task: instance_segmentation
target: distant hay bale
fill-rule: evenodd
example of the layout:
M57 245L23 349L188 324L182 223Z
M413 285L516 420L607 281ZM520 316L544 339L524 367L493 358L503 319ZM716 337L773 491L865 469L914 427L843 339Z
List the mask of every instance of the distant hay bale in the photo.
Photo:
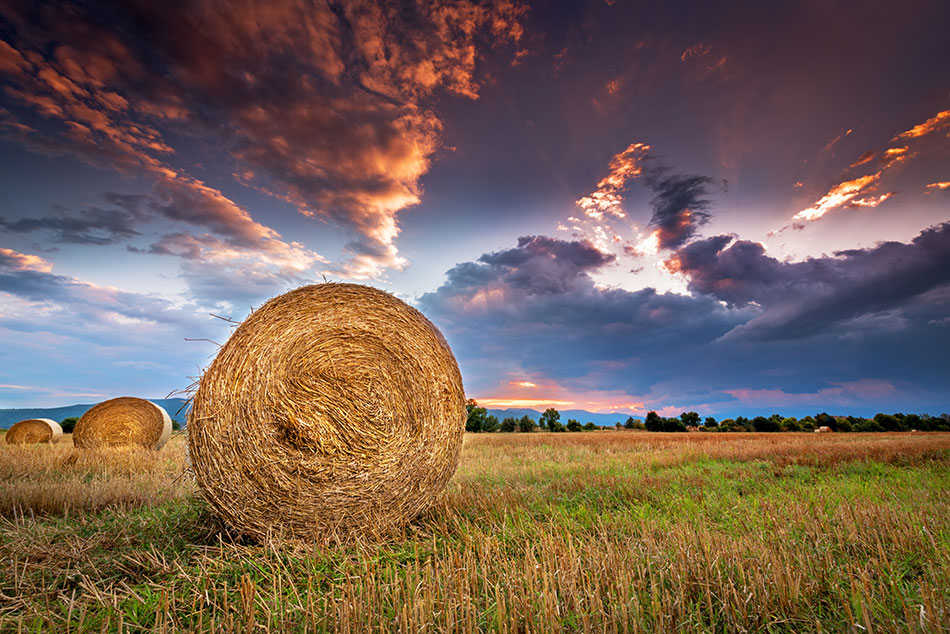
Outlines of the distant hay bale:
M22 420L13 425L5 434L7 444L21 444L56 443L63 436L63 431L59 423L53 420L44 418Z
M466 417L464 392L456 360L439 330L418 311L385 292L362 285L330 283L299 288L268 301L237 328L201 379L187 423L188 445L196 480L208 502L235 531L260 539L270 535L326 541L343 541L383 534L410 521L442 491L457 467Z
M74 445L79 448L93 448L131 446L137 446L157 450L162 448L169 439L172 428L171 420L164 408L144 399L132 397L119 397L99 403L86 412L75 425L73 436Z

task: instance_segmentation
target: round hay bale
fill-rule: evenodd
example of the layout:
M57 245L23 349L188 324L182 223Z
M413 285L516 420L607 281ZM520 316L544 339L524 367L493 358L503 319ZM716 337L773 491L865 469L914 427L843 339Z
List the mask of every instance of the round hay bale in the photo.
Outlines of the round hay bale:
M200 380L186 428L195 478L207 501L235 531L259 539L272 536L323 541L348 541L354 538L379 536L410 521L442 491L457 467L466 417L464 391L456 360L440 331L418 311L385 292L362 285L330 283L303 287L271 299L239 325Z
M161 449L169 439L172 428L171 419L163 408L147 400L133 397L119 397L102 402L94 406L83 415L76 424L73 434L74 445L79 448L91 448L114 447L136 445L155 450Z
M56 443L63 436L63 431L59 423L53 420L44 418L22 420L13 425L5 434L7 444L19 444Z

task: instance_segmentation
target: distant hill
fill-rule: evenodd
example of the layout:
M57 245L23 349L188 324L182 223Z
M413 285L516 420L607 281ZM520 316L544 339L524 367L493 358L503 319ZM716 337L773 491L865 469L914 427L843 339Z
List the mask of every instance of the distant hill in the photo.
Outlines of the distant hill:
M80 417L94 404L77 404L55 408L0 409L0 429L7 429L15 423L28 418L48 418L58 422L69 417ZM565 424L570 419L577 419L580 423L592 422L601 426L613 426L617 422L623 422L628 418L628 414L616 413L602 414L589 412L585 410L559 410L561 414L561 423ZM185 399L175 398L173 399L147 399L165 408L171 418L184 424L187 408L179 411L185 403ZM541 414L538 410L524 408L510 408L506 409L488 409L488 413L495 416L500 420L510 416L517 418L527 415L537 422ZM634 418L640 420L639 416Z
M561 423L566 424L569 419L576 419L581 423L592 422L600 426L613 427L616 422L625 422L630 415L619 413L609 413L605 414L589 412L585 410L559 410ZM521 418L522 416L527 415L537 422L542 412L533 409L523 408L509 408L507 409L488 409L488 414L496 416L500 421L507 417ZM637 420L641 420L641 417L633 416Z
M34 408L0 409L0 429L7 429L21 420L33 418L48 418L59 422L66 418L73 417L80 417L95 404L77 404L55 408ZM164 408L172 419L184 423L187 410L183 409L179 412L186 400L178 398L172 399L147 399Z

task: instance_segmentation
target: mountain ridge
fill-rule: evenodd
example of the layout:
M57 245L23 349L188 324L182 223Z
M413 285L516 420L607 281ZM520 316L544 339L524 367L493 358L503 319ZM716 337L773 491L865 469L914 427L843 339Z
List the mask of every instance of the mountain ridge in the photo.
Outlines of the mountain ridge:
M19 421L34 418L48 418L60 422L65 418L74 417L80 417L95 405L95 402L90 404L77 404L52 408L14 408L0 409L0 429L7 429ZM152 399L147 400L164 408L172 419L184 424L187 411L181 408L186 403L185 399L176 398L170 399Z
M22 420L32 418L50 418L58 422L69 417L80 417L95 404L75 404L66 406L50 408L10 408L0 409L0 429L5 429ZM601 426L612 426L617 422L624 422L629 414L615 413L596 413L583 410L559 410L561 414L561 422L566 423L571 417L582 423L591 422ZM187 412L183 407L186 403L186 399L174 398L172 399L145 399L163 407L172 419L184 424ZM526 414L537 422L542 412L529 408L516 408L496 409L488 408L488 414L496 416L500 420L509 417L520 418Z

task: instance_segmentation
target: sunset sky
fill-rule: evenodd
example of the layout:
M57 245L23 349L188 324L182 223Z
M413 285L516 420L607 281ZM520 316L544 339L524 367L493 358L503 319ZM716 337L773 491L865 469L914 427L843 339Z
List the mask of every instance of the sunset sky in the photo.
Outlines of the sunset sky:
M688 409L715 416L950 410L950 2L547 2L421 2L414 8L372 2L192 1L175 10L164 2L37 2L4 0L0 13L0 407L55 406L125 395L160 397L189 385L213 355L232 327L212 314L239 320L268 298L300 285L328 280L365 282L390 291L423 311L445 334L458 359L468 395L487 405L672 415Z

